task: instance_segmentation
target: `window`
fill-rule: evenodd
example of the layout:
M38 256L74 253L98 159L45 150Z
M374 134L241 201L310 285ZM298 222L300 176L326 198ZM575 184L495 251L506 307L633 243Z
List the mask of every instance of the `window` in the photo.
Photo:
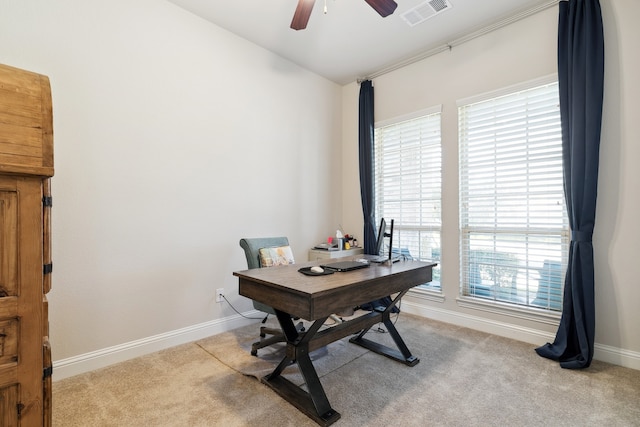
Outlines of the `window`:
M511 92L504 95L459 103L461 294L467 296L553 310L561 310L562 287L570 235L563 191L561 131L557 81Z
M393 245L400 253L415 259L440 262L441 204L441 153L440 108L431 110L419 112L412 116L377 124L375 132L375 180L376 216L378 222L384 217L389 225L389 220L394 219ZM433 282L423 285L428 288L440 290L440 265L433 270Z

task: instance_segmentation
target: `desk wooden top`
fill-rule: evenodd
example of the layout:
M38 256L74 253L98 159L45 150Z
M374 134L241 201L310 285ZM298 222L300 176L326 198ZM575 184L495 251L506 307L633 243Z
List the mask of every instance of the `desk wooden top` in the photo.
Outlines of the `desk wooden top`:
M315 320L343 310L352 308L424 283L432 281L432 268L437 264L417 261L400 261L390 265L371 264L368 268L319 276L307 276L297 271L302 267L321 264L320 262L254 269L235 272L233 274L239 278L239 294L306 320ZM337 261L325 260L324 264Z

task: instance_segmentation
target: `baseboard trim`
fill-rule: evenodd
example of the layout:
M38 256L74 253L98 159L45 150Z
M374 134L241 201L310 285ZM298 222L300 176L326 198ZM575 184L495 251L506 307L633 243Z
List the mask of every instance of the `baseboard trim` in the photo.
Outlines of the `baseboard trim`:
M595 343L594 346L594 359L629 368L640 370L640 353L632 351Z
M547 342L551 342L555 339L555 335L548 332L497 321L454 311L403 300L402 305L402 310L408 313L492 334L525 342L535 345L541 345ZM594 359L621 366L633 369L640 370L640 353L610 346L594 343Z
M198 340L253 323L258 321L254 319L248 319L238 314L231 316L202 323L129 342L91 352L68 358L53 361L53 380L55 381L91 371L134 358L175 346ZM254 318L264 315L257 311L250 311L242 315Z
M53 361L53 380L55 381L88 372L164 349L201 339L253 323L258 322L254 319L248 319L240 315L235 315L198 324L172 331L64 359ZM553 341L555 336L547 332L453 311L404 300L402 304L402 310L408 313L464 327L537 345ZM594 359L633 369L640 370L640 353L596 343L594 347ZM261 313L256 310L242 314L248 317L260 317Z
M476 330L487 333L505 337L537 345L554 339L554 335L548 333L548 332L497 321L481 317L425 305L403 300L402 305L402 310L408 313Z

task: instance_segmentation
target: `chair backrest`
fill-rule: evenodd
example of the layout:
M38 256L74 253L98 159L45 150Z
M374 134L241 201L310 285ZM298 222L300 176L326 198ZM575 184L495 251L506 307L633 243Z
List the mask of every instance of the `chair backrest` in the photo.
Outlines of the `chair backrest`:
M269 237L267 238L242 238L239 243L245 252L245 256L247 261L248 269L261 268L260 260L260 256L259 252L261 248L285 246L289 246L288 237ZM253 300L254 308L269 314L275 314L275 311L271 307Z
M269 237L265 238L242 238L239 243L244 250L247 263L248 269L260 268L260 257L259 253L260 249L270 247L288 246L289 242L287 237Z

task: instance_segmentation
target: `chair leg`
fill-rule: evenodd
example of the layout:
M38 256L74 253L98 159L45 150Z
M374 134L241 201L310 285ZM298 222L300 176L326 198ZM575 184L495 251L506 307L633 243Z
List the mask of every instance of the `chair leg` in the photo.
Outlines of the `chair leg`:
M265 339L266 335L282 335L283 333L281 329L277 328L274 328L262 326L260 328L260 337Z
M255 342L252 344L251 353L252 356L257 356L257 351L262 348L267 347L280 342L286 342L285 337L281 329L272 328L264 326L260 326L260 341ZM304 332L305 330L303 322L299 322L296 326L296 330L299 332ZM268 338L266 338L266 335L272 335Z
M285 342L285 338L283 334L281 334L272 336L268 338L261 339L260 341L255 342L252 344L251 355L253 356L257 356L257 351L262 348L270 346L279 342Z

